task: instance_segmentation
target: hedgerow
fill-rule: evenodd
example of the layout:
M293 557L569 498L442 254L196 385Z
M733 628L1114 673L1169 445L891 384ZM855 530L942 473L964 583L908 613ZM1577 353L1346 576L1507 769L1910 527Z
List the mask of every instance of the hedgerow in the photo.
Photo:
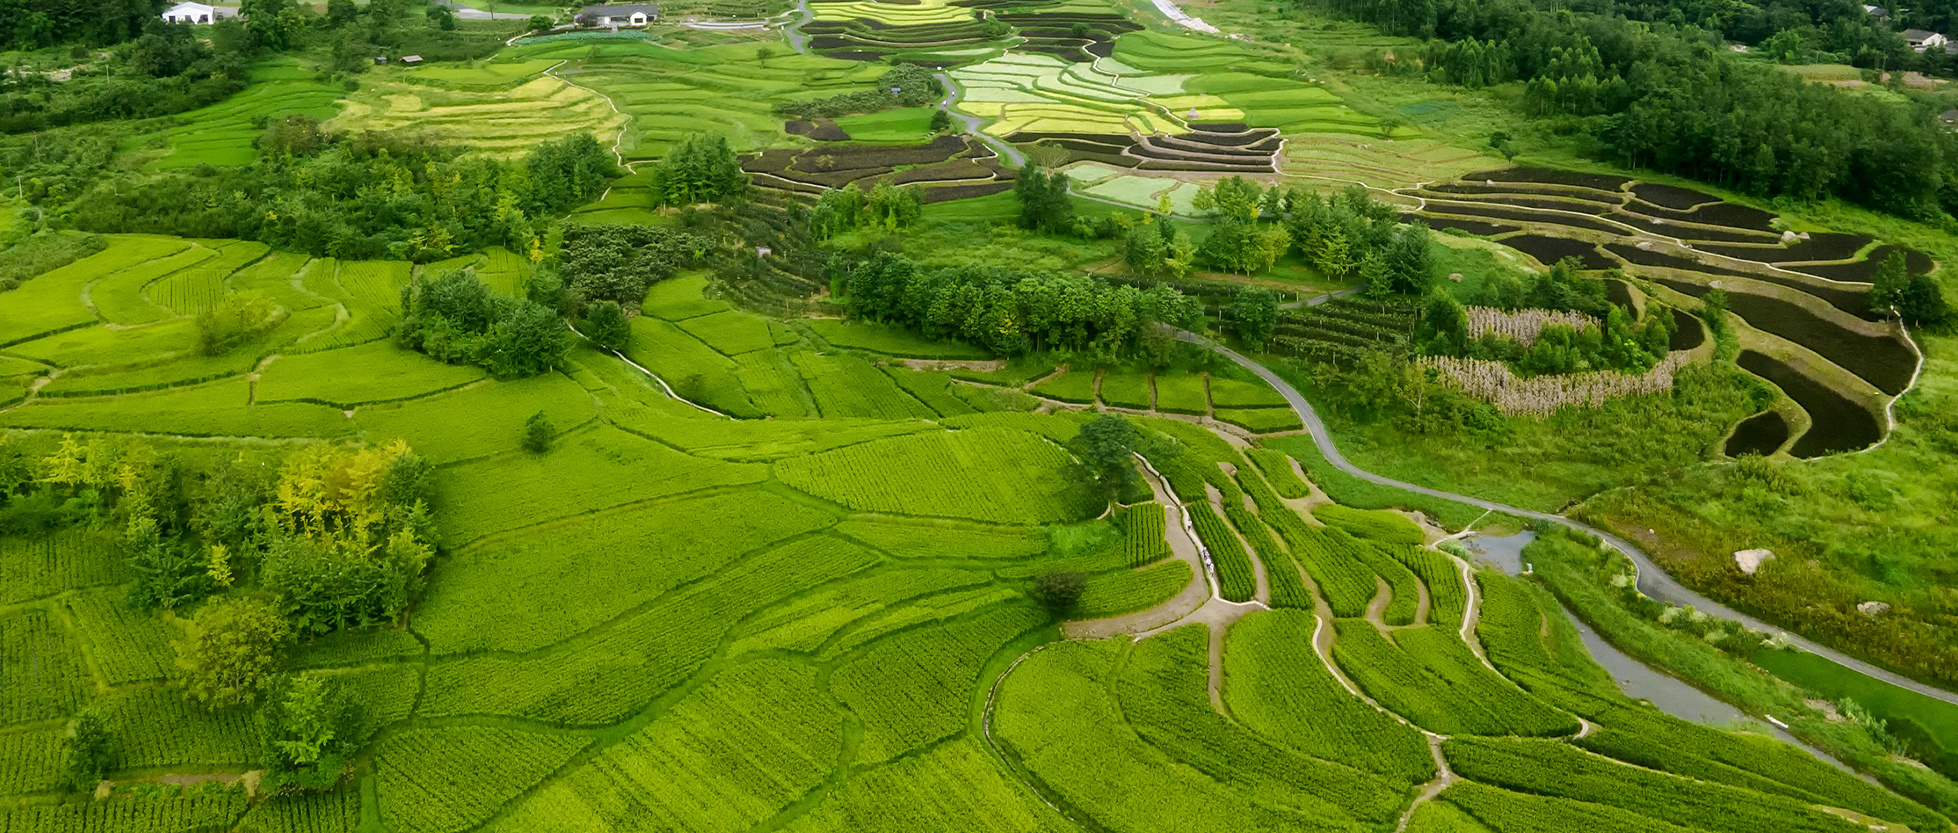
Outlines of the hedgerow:
M1423 547L1409 546L1381 545L1380 550L1397 559L1414 573L1426 588L1429 598L1428 622L1439 625L1452 626L1461 624L1466 606L1466 587L1457 562L1446 555Z
M1415 729L1370 706L1348 693L1325 667L1311 646L1318 620L1307 611L1273 611L1248 615L1230 629L1224 653L1225 699L1232 715L1253 731L1318 758L1345 763L1408 783L1420 783L1432 777L1436 769L1425 740Z
M440 581L430 588L416 613L415 626L437 656L489 649L526 651L550 645L607 622L696 577L722 570L745 554L830 524L831 515L769 492L747 489L602 515L568 527L545 527L456 555L445 564ZM591 581L562 581L561 576L601 576L612 591L595 595ZM514 599L507 589L514 586L532 588Z
M956 525L950 522L889 518L853 517L837 525L835 531L863 542L885 553L902 558L950 558L1023 559L1046 552L1048 545L1047 539L1035 529L988 526L984 527Z
M1288 499L1305 498L1311 496L1311 488L1294 472L1291 459L1282 453L1266 448L1247 449L1246 454L1259 468L1279 495Z
M1358 509L1334 503L1328 503L1312 507L1313 516L1329 526L1340 528L1359 538L1390 544L1418 545L1425 542L1425 534L1406 518L1388 511Z
M1282 514L1277 528L1287 539L1293 553L1318 586L1337 617L1361 617L1378 591L1377 577L1361 553L1369 545L1338 529L1315 529L1294 518L1292 523L1285 523Z
M836 766L843 742L843 722L822 692L817 668L781 660L763 660L736 665L720 672L644 727L511 806L500 823L512 830L589 830L647 828L723 833L750 829L824 783Z
M374 755L382 819L396 833L446 833L477 827L506 802L540 782L591 741L583 735L560 732L548 734L485 726L415 727L381 742Z
M1558 712L1481 665L1454 633L1427 626L1397 630L1392 641L1370 623L1343 619L1338 625L1339 638L1333 653L1350 678L1378 702L1424 728L1441 734L1557 735L1573 733L1579 727L1575 718Z
M1217 573L1220 586L1219 592L1227 601L1241 602L1252 599L1256 590L1256 578L1253 565L1243 545L1224 522L1207 503L1193 503L1185 506L1197 534L1208 550Z
M1303 817L1300 822L1338 823L1348 818L1377 823L1395 818L1404 784L1362 770L1305 756L1253 734L1219 714L1208 700L1208 627L1194 624L1139 642L1125 663L1115 691L1124 718L1140 737L1186 765L1259 800L1292 809Z
M1139 738L1124 722L1111 697L1115 663L1128 640L1104 640L1092 642L1062 642L1029 657L1006 680L998 699L994 720L994 735L1006 752L1048 796L1110 828L1121 830L1155 830L1164 818L1203 819L1216 829L1248 833L1295 831L1307 826L1344 826L1345 818L1310 818L1256 799L1201 772L1179 767L1165 751Z
M61 717L72 713L86 690L93 687L79 658L80 654L44 610L30 609L0 617L0 690L8 693L0 701L0 726Z
M1181 560L1169 560L1147 567L1134 570L1122 570L1091 576L1084 592L1071 615L1080 619L1102 618L1145 609L1174 597L1196 577L1189 564Z
M1575 830L1594 831L1598 833L1691 833L1692 829L1681 827L1614 807L1502 790L1464 780L1452 786L1439 796L1441 800L1461 808L1489 829L1522 833L1558 833Z
M862 721L863 733L857 748L857 761L864 763L882 762L954 735L966 728L970 706L969 694L986 662L1006 644L1022 634L1049 621L1046 613L1026 604L992 608L977 615L937 627L906 631L877 643L836 668L830 675L830 687L840 703Z
M246 810L247 797L243 789L198 787L183 793L168 789L151 792L117 795L98 801L29 805L0 811L0 831L7 833L174 833L178 831L226 829Z
M775 475L789 485L864 511L967 518L1004 523L1038 523L1073 520L1092 513L1087 496L1060 475L1068 456L1057 446L1031 434L998 428L978 428L894 438L778 462Z
M871 567L879 560L873 553L833 537L802 538L724 569L711 581L691 584L595 632L589 638L562 643L524 655L479 655L431 666L419 714L430 717L484 714L523 716L561 725L595 726L616 723L689 677L714 656L722 637L734 623L793 594Z
M1640 769L1585 753L1563 743L1545 740L1454 737L1444 743L1443 751L1453 769L1467 778L1519 791L1616 807L1647 817L1695 829L1736 833L1772 830L1800 833L1848 833L1865 827L1792 799Z
M1120 521L1123 532L1124 547L1131 567L1144 566L1169 555L1172 550L1166 539L1166 509L1160 504L1151 502L1125 507L1120 513Z

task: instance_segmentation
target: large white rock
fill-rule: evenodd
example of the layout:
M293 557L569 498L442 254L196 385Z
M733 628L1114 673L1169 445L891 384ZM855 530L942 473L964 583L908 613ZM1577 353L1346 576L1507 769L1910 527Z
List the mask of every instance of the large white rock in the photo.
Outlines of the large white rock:
M1889 612L1891 607L1888 603L1877 601L1867 601L1858 605L1857 610L1864 615L1872 617L1879 616Z
M1734 560L1741 571L1746 574L1753 575L1757 572L1761 564L1776 557L1772 551L1762 548L1739 550L1733 553Z

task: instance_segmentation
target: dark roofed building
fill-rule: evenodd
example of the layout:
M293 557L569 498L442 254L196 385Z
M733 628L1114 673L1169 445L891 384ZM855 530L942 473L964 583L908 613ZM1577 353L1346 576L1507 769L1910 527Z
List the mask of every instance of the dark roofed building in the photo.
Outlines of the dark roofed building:
M574 18L579 25L602 27L633 26L643 26L659 18L659 6L652 4L634 4L630 5L602 5L583 7Z

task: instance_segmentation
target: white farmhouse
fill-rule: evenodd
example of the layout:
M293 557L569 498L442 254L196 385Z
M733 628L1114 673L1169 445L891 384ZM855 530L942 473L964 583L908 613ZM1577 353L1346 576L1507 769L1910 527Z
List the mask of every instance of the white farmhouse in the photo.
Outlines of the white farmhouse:
M650 4L635 4L631 5L600 5L583 7L574 18L579 25L597 27L637 27L644 26L659 18L659 6Z
M177 3L162 13L160 17L164 22L176 23L209 24L228 14L229 10L206 4L186 1Z
M1921 53L1931 48L1944 46L1948 41L1947 37L1943 34L1920 29L1906 29L1900 33L1910 48Z

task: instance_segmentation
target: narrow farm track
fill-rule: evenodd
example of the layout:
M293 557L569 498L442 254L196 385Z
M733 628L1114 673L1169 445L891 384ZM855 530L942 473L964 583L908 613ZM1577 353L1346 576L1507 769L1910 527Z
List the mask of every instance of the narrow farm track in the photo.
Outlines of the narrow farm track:
M984 118L955 109L957 102L962 96L962 90L947 72L940 71L933 74L944 87L946 94L936 106L962 122L966 134L993 149L1008 166L1018 168L1026 165L1026 157L1021 151L1009 143L985 133L982 129Z
M1248 370L1274 387L1300 417L1319 452L1338 470L1368 482L1534 520L1559 524L1597 537L1632 560L1636 571L1636 587L1645 595L1674 605L1685 605L1739 623L1757 631L1787 633L1785 631L1720 604L1685 587L1658 566L1641 548L1615 535L1558 514L1542 512L1401 481L1361 469L1346 459L1336 448L1323 421L1302 394L1294 386L1263 365L1197 334L1175 329L1174 335L1180 340L1208 348ZM1958 704L1958 694L1904 677L1791 633L1786 634L1790 644L1868 677L1952 704Z

